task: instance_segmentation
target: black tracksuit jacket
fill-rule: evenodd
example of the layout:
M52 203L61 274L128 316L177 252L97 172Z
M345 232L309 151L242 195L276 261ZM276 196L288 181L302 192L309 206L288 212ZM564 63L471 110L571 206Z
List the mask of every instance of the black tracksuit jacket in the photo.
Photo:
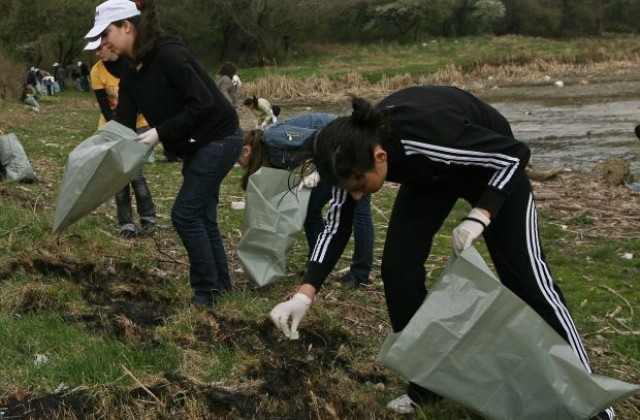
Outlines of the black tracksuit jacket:
M589 363L579 335L567 308L562 293L553 280L546 264L537 228L537 217L531 186L525 171L530 155L529 147L514 138L508 122L498 111L469 93L453 87L437 86L421 86L403 89L385 98L376 106L389 116L380 134L381 145L387 153L387 181L400 184L387 230L381 270L388 310L394 331L401 331L426 298L425 271L424 265L430 252L433 239L459 198L467 201L471 206L486 209L491 213L491 223L482 234L501 282L533 308L562 336L566 339L589 370ZM341 255L350 235L355 201L346 191L334 187L324 230L317 241L309 261L305 282L319 289Z

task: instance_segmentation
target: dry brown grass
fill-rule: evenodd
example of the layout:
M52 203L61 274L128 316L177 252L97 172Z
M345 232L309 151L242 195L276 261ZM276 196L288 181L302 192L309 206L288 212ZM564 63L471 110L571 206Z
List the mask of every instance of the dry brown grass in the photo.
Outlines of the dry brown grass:
M267 76L255 82L246 82L242 89L245 96L258 95L270 98L278 102L286 101L315 100L321 99L325 102L334 102L343 100L346 94L374 97L380 97L406 86L425 84L441 84L458 86L477 92L486 90L498 85L521 84L538 84L549 83L563 77L587 77L625 74L637 69L640 59L626 58L595 51L591 57L576 57L560 56L552 58L545 58L522 55L509 57L498 63L479 61L466 69L456 65L447 65L435 73L416 76L405 74L393 76L383 76L379 82L371 83L357 73L349 73L335 81L325 76L315 76L303 79L280 75Z

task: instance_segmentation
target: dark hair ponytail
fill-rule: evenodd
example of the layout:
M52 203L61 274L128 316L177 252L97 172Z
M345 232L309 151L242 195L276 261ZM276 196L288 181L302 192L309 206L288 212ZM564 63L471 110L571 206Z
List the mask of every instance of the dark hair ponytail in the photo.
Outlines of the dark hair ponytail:
M351 116L354 126L359 127L363 130L377 130L381 124L384 118L384 114L378 110L368 101L362 98L356 97L352 97L352 112Z
M365 99L357 97L352 97L352 116L337 118L309 139L305 145L304 158L315 165L323 183L334 186L339 185L342 180L353 178L360 178L375 167L373 153L375 146L381 143L380 132L386 116Z
M165 33L161 26L159 16L156 5L156 0L135 0L136 6L141 12L140 15L128 19L135 25L136 33L133 49L133 64L137 65L142 63L153 48L156 40Z

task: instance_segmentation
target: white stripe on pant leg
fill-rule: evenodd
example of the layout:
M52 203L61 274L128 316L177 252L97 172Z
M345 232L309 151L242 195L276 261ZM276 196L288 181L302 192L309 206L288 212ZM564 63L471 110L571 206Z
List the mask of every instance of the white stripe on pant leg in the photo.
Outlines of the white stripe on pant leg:
M541 290L554 309L570 340L570 345L589 373L592 372L586 352L578 332L568 310L552 287L552 279L547 266L542 260L540 249L540 242L538 234L537 218L533 196L530 194L527 212L527 243L529 248L529 254L532 259L532 267ZM616 419L614 408L610 407L604 410L610 420Z
M541 256L537 222L537 217L532 194L530 194L527 209L526 231L528 235L526 239L531 265L539 288L542 293L555 312L558 319L566 332L570 345L585 367L588 372L592 373L587 355L578 332L568 310L553 287L553 281L547 266Z

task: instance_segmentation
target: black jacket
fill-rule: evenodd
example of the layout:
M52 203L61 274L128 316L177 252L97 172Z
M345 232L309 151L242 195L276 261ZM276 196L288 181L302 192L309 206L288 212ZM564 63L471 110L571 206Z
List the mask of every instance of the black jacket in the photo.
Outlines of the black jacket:
M421 86L403 89L388 96L376 106L388 115L387 121L380 133L383 148L387 153L388 172L385 180L418 188L440 188L456 196L461 189L475 190L473 206L486 209L495 217L520 176L525 176L524 172L530 156L530 150L526 145L515 139L508 122L496 109L467 92L453 87L439 86ZM319 289L341 255L350 236L355 202L351 196L344 191L334 187L332 203L327 214L325 229L319 237L311 256L305 281Z
M190 157L201 147L212 141L220 140L236 131L240 127L236 111L219 90L212 79L184 46L178 37L164 36L157 40L153 50L149 53L140 70L130 67L124 70L120 82L118 107L116 114L117 121L135 130L136 115L141 112L152 127L156 128L165 149L181 157Z

